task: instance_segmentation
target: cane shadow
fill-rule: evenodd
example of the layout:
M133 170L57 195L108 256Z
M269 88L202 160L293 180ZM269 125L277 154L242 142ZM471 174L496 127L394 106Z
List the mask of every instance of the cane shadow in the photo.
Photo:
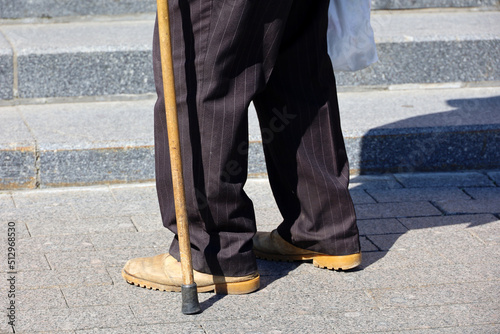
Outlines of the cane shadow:
M500 163L500 96L493 97L448 100L446 104L454 109L426 115L413 117L387 124L369 131L362 138L359 156L352 158L359 169L360 175L351 178L351 184L357 184L350 192L359 196L359 191L375 200L377 198L371 195L379 190L386 190L401 187L393 177L390 182L396 183L394 188L390 183L373 187L363 184L367 179L366 174L403 173L439 171L449 171L487 169L499 169ZM413 230L429 229L462 224L467 224L466 228L485 225L498 220L492 213L485 212L481 215L457 215L452 219L447 218L439 219L421 219L410 222L402 217L395 217L400 224L397 231L387 230L377 235L385 235L383 248L373 243L379 250L366 252L361 269L369 267L384 257L401 236ZM385 217L361 217L358 222L377 220ZM376 234L361 231L361 237L369 239ZM368 203L359 198L354 207ZM466 197L475 200L473 195L462 189ZM411 212L407 212L406 217L415 216ZM439 187L444 185L434 184L428 187ZM457 184L456 188L465 188ZM368 246L373 242L368 241Z

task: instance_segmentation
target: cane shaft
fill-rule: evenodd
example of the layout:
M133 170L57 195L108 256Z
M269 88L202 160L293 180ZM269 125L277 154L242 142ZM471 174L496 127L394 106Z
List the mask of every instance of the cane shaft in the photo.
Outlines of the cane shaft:
M169 17L168 16L168 0L157 0L158 22L163 83L165 107L169 146L175 208L181 261L183 281L183 285L190 285L194 283L188 222L186 209L184 185L182 171L182 164L179 133L175 91L171 41Z

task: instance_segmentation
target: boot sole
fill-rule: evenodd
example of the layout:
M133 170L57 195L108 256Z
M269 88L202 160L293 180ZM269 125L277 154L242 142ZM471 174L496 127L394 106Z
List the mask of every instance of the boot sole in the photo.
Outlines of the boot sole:
M258 290L260 286L260 275L257 275L256 277L246 281L241 282L223 283L217 283L210 285L197 287L197 292L210 292L214 291L216 294L231 295L247 294ZM175 286L158 283L139 278L128 273L124 270L122 270L122 277L130 284L144 288L162 291L177 292L181 292L181 286Z
M339 256L335 256L319 254L295 255L290 255L272 254L264 253L254 249L254 252L257 258L274 261L292 262L299 261L312 261L314 266L319 268L323 268L333 270L347 270L352 269L360 265L362 257L361 253Z

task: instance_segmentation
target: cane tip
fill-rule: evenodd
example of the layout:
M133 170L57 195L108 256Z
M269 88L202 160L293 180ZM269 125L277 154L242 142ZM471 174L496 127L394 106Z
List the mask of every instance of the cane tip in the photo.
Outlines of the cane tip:
M197 287L196 283L192 283L194 284L184 285L181 286L182 302L182 314L189 315L201 313L201 308L199 303L197 291Z

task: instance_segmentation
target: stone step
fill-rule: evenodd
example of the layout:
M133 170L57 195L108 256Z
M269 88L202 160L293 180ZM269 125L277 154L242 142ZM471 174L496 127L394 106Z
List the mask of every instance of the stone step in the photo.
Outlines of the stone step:
M151 13L156 11L156 0L87 0L83 1L63 0L0 0L0 19L49 18L77 16L114 15L121 15L143 13Z
M156 11L156 1L152 0L88 0L84 1L62 0L0 0L0 19L52 18L78 16L113 15L121 15L143 13L150 13ZM373 10L404 9L437 8L498 8L499 4L499 0L372 0L372 6Z
M343 129L352 173L381 173L389 171L444 171L468 169L492 169L500 167L500 87L478 88L355 92L339 93ZM148 181L154 179L153 112L154 98L134 101L68 103L8 106L0 107L0 189L26 188ZM249 121L250 135L249 172L253 177L266 173L262 149L262 141L255 112L251 107Z
M7 100L40 98L132 94L140 94L154 92L151 55L151 44L154 15L134 19L117 21L100 21L42 24L0 24L0 99ZM340 72L336 75L339 86L387 86L401 84L499 81L500 77L500 12L453 12L424 13L388 12L374 14L372 21L377 41L380 61L369 68L355 73Z
M372 10L399 10L410 9L433 8L498 8L500 4L499 0L372 0Z

